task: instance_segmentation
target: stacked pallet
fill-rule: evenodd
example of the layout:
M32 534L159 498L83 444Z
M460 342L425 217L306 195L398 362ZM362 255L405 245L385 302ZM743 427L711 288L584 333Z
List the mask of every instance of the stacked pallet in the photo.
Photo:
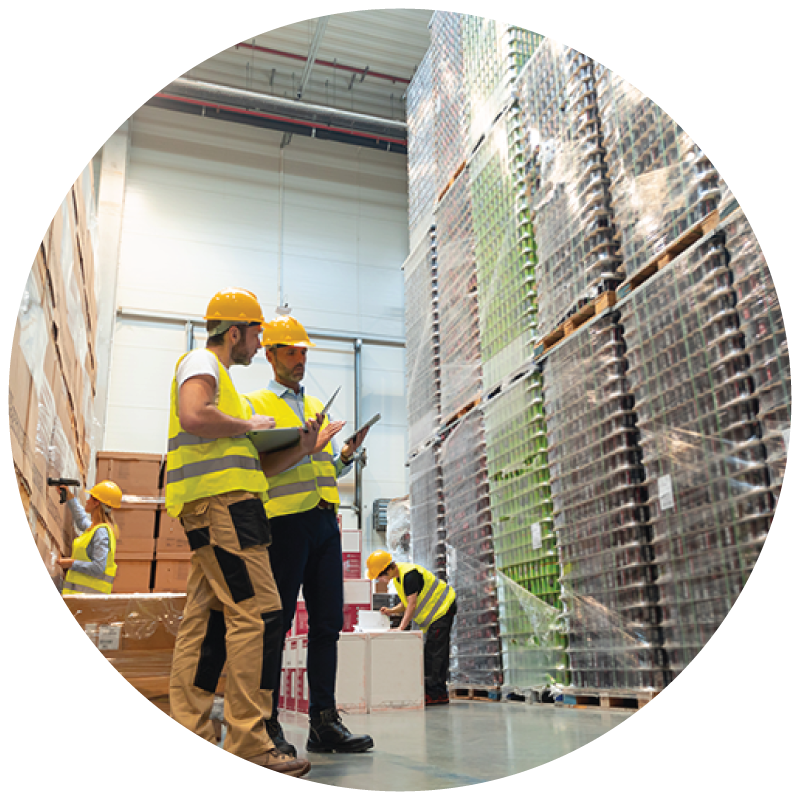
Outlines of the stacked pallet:
M13 459L20 493L37 547L54 582L60 586L63 575L55 559L70 554L74 533L71 517L60 501L58 489L48 485L48 479L67 478L78 480L85 486L92 476L94 449L94 410L97 370L95 235L95 204L91 166L87 168L67 194L53 220L36 255L18 311L9 375L9 416Z

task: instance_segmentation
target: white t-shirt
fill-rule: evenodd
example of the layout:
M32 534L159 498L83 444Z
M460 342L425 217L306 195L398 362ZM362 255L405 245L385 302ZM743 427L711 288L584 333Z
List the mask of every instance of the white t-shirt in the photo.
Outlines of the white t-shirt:
M178 389L190 378L200 375L209 375L214 378L216 390L215 395L215 403L219 403L219 382L220 378L219 371L220 364L215 355L205 348L192 350L182 361L177 369L176 378Z

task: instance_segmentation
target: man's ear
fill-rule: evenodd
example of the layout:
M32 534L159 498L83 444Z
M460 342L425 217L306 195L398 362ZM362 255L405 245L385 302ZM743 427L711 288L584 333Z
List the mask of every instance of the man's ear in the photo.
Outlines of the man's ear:
M231 334L230 340L232 345L236 345L241 338L241 330L237 326L233 326L230 328Z

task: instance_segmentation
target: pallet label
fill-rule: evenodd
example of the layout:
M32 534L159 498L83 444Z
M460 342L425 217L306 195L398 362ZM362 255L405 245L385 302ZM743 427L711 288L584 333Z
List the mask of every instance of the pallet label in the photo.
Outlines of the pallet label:
M659 502L661 510L664 511L674 508L674 499L671 475L668 474L660 477L658 480L658 488Z
M531 537L532 549L536 550L540 549L542 545L541 524L537 522L531 525Z

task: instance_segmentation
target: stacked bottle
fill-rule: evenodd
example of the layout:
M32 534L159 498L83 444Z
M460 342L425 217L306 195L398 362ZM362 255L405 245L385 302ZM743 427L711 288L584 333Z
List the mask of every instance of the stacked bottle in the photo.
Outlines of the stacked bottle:
M593 62L585 56L548 39L539 47L518 80L516 90L527 149L526 191L532 212L537 248L536 282L539 301L538 316L539 334L548 333L598 294L616 287L624 276L621 270L611 212L611 202L602 133L598 118Z
M772 490L776 501L782 486L786 463L789 437L791 402L790 369L787 338L776 291L763 254L746 217L739 211L723 222L722 229L725 237L740 323L744 336L744 346L749 362L749 370L753 380L753 393L758 402L758 416Z
M740 593L760 551L771 523L774 500L770 489L745 338L740 327L735 292L723 236L715 233L706 237L649 280L621 308L630 363L629 382L635 398L646 479L654 561L657 572L658 602L665 647L672 676L680 672L708 641Z
M566 610L569 662L573 685L584 688L637 690L663 688L667 680L654 587L650 528L647 522L647 500L632 396L626 381L625 347L616 311L589 323L552 350L544 364L544 383L554 521L560 556L562 592Z
M410 478L409 489L411 529L412 535L412 561L434 572L437 576L446 580L446 562L444 540L444 514L442 473L438 457L438 446L425 447L409 461Z
M441 200L436 210L437 232L437 263L438 271L442 388L442 418L446 420L472 402L481 394L481 364L474 239L468 170L462 172Z
M637 89L619 76L601 65L595 64L600 120L604 136L615 224L617 228L625 268L628 275L649 261L685 231L717 208L720 201L719 175L707 157L673 119Z
M451 680L461 684L499 686L502 682L502 663L497 619L498 609L483 417L479 409L474 409L460 418L447 434L441 448L445 520L449 582L457 592L458 611L452 636Z

